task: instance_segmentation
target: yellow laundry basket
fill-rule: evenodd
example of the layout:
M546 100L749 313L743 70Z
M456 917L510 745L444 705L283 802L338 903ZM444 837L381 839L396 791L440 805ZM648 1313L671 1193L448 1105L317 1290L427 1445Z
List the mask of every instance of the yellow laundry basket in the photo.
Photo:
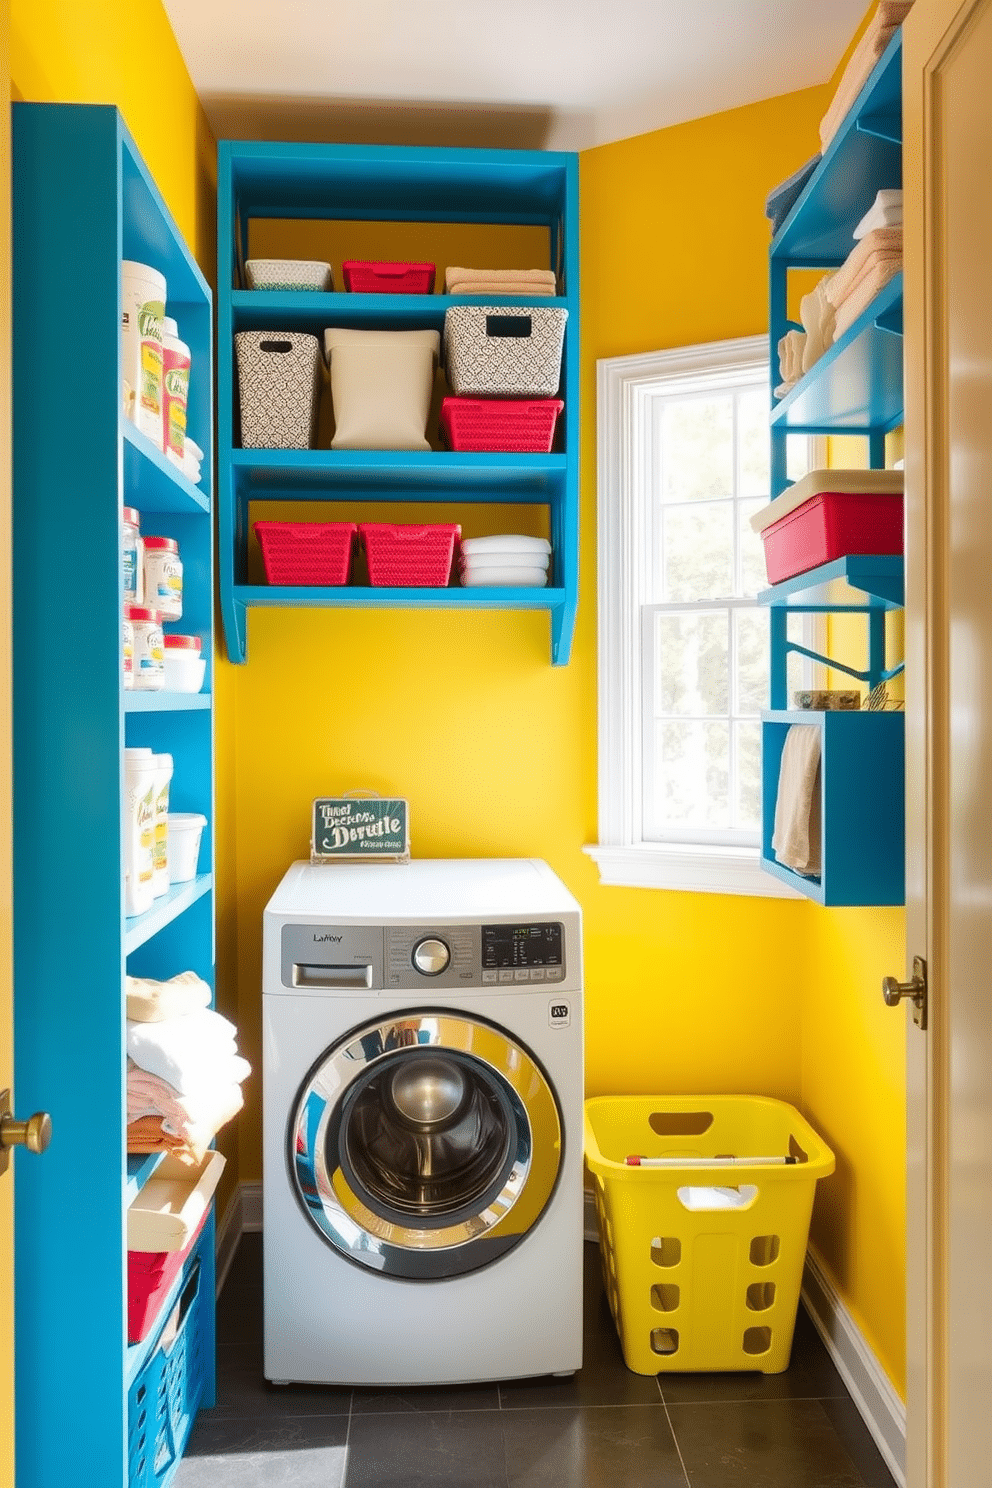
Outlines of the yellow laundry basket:
M635 1373L726 1371L782 1372L788 1367L816 1181L834 1171L835 1156L794 1108L773 1098L737 1096L618 1096L587 1099L584 1114L585 1158L594 1182L604 1281L627 1367ZM627 1165L629 1155L669 1162L670 1166ZM731 1161L758 1157L757 1163Z

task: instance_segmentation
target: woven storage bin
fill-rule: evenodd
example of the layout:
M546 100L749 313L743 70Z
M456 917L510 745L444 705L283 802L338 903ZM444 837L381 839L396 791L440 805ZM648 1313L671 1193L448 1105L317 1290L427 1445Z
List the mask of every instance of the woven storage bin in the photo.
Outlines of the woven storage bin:
M434 288L436 267L434 263L395 262L385 261L345 261L342 265L342 274L346 291L360 293L431 294Z
M364 523L357 528L365 548L371 586L442 587L448 585L456 540L460 537L461 527L456 524L433 524L420 526L404 524Z
M241 413L241 444L242 448L303 449L314 447L319 407L321 345L316 337L307 333L275 331L236 332L235 341Z
M356 527L354 523L303 523L260 521L253 524L260 546L267 582L271 585L294 586L336 586L348 583Z
M450 306L444 319L444 359L448 384L457 396L554 397L559 388L565 324L568 311L561 307L509 306Z
M560 399L538 399L528 400L446 397L441 402L439 426L442 438L452 451L504 451L549 453L552 447L557 419L564 406Z
M332 267L329 263L318 261L271 259L256 259L245 262L245 276L247 288L251 290L282 291L311 291L324 292L333 290Z
M593 1176L604 1283L628 1369L636 1373L728 1371L782 1372L788 1367L816 1183L835 1169L835 1156L793 1106L769 1098L733 1096L620 1096L591 1098L584 1105L585 1160ZM693 1165L692 1160L730 1157L794 1157L795 1163ZM688 1165L671 1168L626 1165L628 1153L644 1157L689 1159Z

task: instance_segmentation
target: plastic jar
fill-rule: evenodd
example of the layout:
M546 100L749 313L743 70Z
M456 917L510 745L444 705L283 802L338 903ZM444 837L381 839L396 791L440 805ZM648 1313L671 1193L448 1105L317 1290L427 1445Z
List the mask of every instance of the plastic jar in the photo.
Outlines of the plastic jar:
M148 265L126 260L122 263L122 376L133 394L133 422L160 450L163 446L162 411L163 324L167 292L166 279L160 272Z
M205 676L205 661L201 656L201 640L199 636L170 633L164 636L164 661L166 690L187 693L199 692Z
M142 548L139 530L140 524L139 512L135 509L124 506L123 510L122 541L122 563L123 599L125 604L141 604L143 596L143 579Z
M190 348L178 337L178 326L174 319L166 317L163 323L163 439L165 452L170 461L182 468L184 459L188 388L191 362Z
M124 792L123 809L125 914L131 916L144 913L153 906L154 895L153 886L155 825L155 786L158 770L151 748L132 748L124 750Z
M125 606L125 619L131 622L133 636L132 689L137 690L161 690L164 686L164 649L161 617L158 611L140 606Z
M130 691L133 687L133 624L129 616L130 606L126 606L122 626L123 689Z
M199 850L203 830L207 825L207 817L197 813L170 813L168 818L169 832L169 863L170 881L174 883L191 881L197 874Z
M143 539L144 591L144 603L157 611L163 620L174 620L181 617L183 592L183 567L179 555L178 543L174 539L161 536L148 536Z
M156 768L154 790L153 896L157 898L167 893L170 882L168 860L168 825L170 784L173 774L173 757L168 753L152 755Z

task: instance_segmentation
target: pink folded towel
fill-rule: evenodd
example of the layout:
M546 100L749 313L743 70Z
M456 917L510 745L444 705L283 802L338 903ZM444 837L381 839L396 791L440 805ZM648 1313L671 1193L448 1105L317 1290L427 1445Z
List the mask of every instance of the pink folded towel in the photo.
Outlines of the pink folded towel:
M843 264L829 279L825 285L826 296L835 308L841 304L857 286L864 274L883 259L901 258L903 249L903 229L899 227L887 227L873 230L860 239Z
M835 341L839 339L854 322L861 315L895 275L901 271L902 263L901 257L894 260L882 262L861 279L857 287L836 310L835 325Z
M821 149L825 151L851 108L875 65L884 52L896 29L902 22L911 7L912 0L881 0L844 71L833 99L820 124Z

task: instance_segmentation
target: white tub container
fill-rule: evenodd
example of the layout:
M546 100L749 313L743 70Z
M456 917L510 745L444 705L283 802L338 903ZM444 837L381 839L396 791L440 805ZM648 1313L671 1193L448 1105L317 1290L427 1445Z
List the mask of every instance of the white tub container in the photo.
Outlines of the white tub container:
M191 881L196 877L200 844L203 830L207 824L206 816L196 813L168 813L168 859L170 883L179 883Z
M168 691L187 693L198 693L203 685L206 663L201 654L201 640L199 636L169 633L164 638L164 649L165 686Z
M151 748L132 748L124 750L124 789L123 810L125 915L132 916L144 913L153 906L154 895L155 787L159 769Z
M163 326L167 289L166 278L153 267L126 259L122 264L122 377L133 395L133 401L125 395L125 403L135 424L159 449L163 448L162 417Z

